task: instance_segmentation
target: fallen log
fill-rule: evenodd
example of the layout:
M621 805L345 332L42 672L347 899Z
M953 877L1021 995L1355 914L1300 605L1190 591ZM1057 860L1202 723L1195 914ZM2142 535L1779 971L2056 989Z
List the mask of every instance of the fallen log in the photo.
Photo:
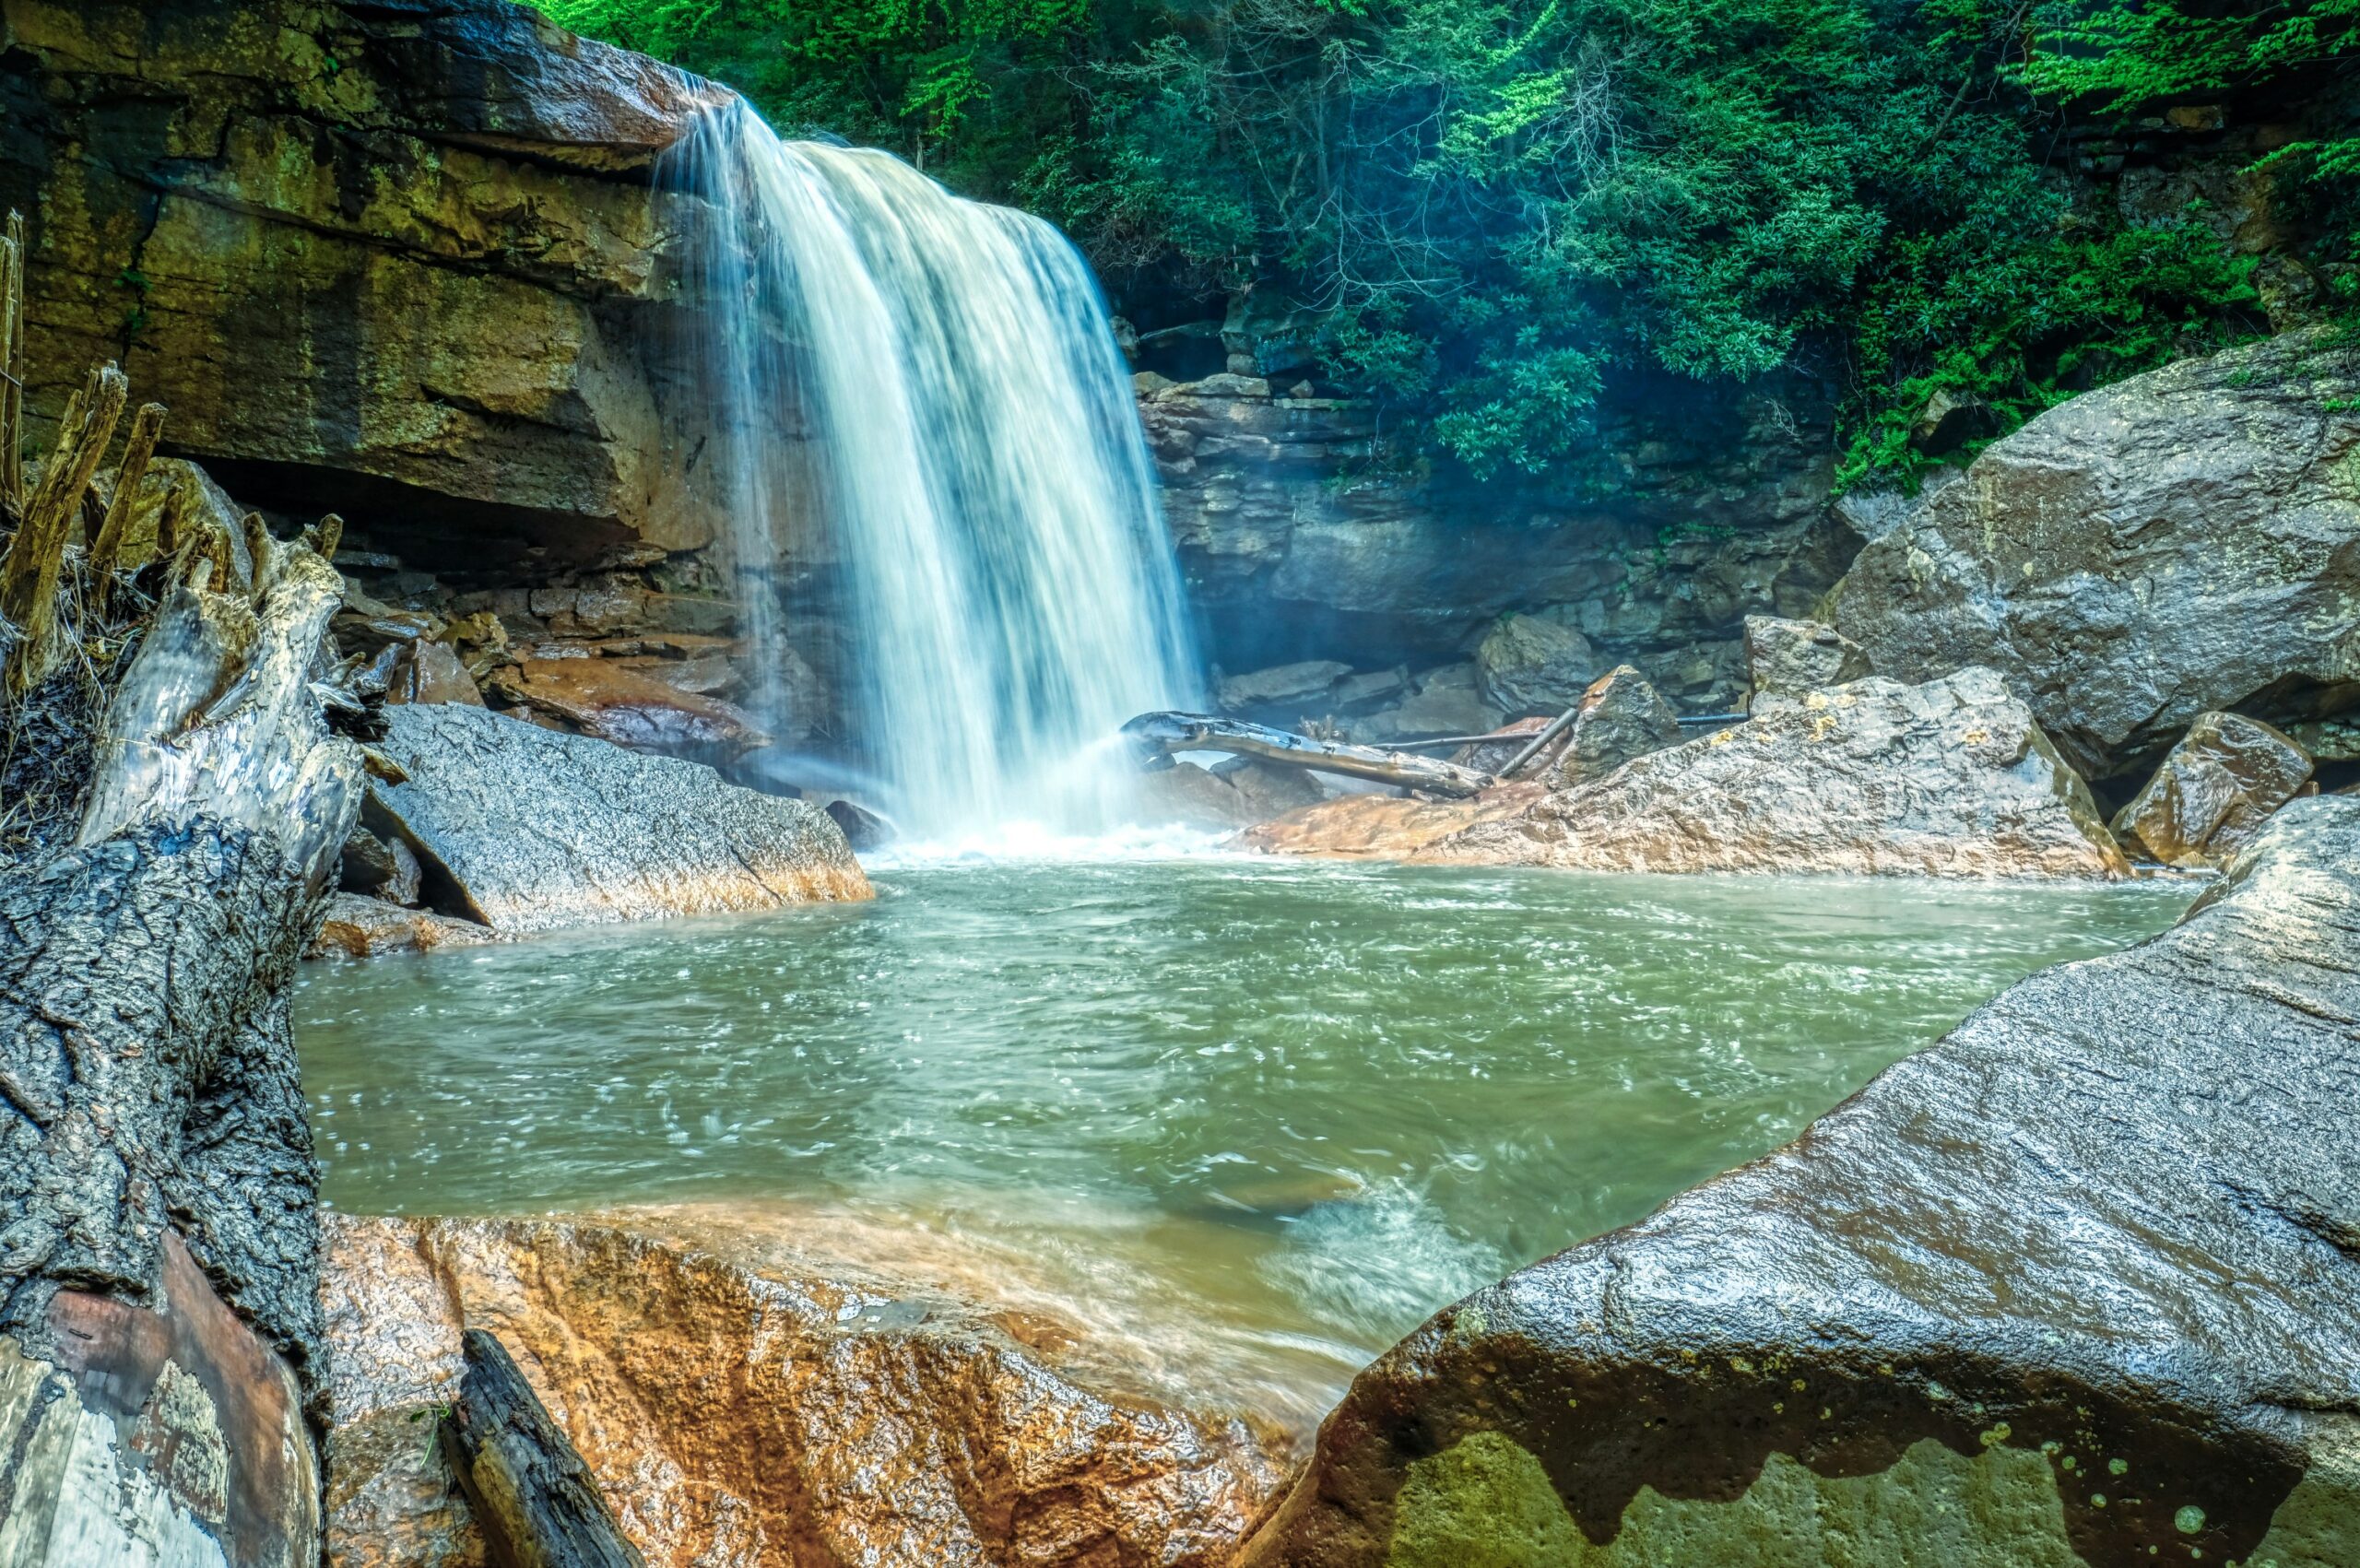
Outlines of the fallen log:
M1219 751L1405 787L1415 791L1455 798L1475 796L1498 782L1493 775L1406 752L1310 737L1254 724L1210 715L1161 712L1139 715L1124 725L1122 733L1150 766L1165 765L1172 753L1197 750Z
M305 1408L319 1344L317 1177L288 1012L288 991L360 806L360 749L330 730L312 678L342 583L313 542L269 545L245 572L194 549L171 564L150 624L115 623L60 520L81 515L98 420L84 415L29 506L7 552L12 583L49 622L55 674L0 691L0 754L12 759L0 879L0 1559L12 1562L225 1563L230 1568L311 1568L318 1554L319 1471ZM89 406L122 407L121 377L93 377ZM91 650L120 647L136 635L136 655L101 661Z
M554 1422L498 1338L482 1329L467 1329L461 1338L465 1367L458 1397L441 1430L443 1451L500 1568L644 1568L644 1559L622 1533L586 1463Z

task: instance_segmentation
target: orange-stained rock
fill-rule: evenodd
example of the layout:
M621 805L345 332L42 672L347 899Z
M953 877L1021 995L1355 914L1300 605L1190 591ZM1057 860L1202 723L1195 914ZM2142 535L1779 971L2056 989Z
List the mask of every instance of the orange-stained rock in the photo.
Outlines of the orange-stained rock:
M566 723L574 729L642 750L702 756L746 751L768 743L768 737L747 713L724 701L682 690L643 668L608 658L527 658L492 677L494 688L504 698Z
M1475 825L1516 815L1543 796L1543 787L1534 784L1513 784L1497 787L1471 799L1435 801L1377 794L1349 795L1295 810L1241 832L1229 841L1233 845L1268 854L1347 858L1402 859L1446 836Z
M360 894L339 892L332 898L323 924L307 955L313 959L337 956L357 959L407 951L425 951L445 947L476 945L504 939L489 926L419 909L407 908Z
M474 1568L483 1550L428 1444L429 1422L456 1382L462 1326L497 1333L597 1478L626 1532L655 1568L986 1565L1221 1565L1288 1478L1281 1440L1240 1420L1156 1407L1079 1383L1055 1326L1011 1321L965 1299L849 1270L764 1267L758 1255L692 1250L609 1225L526 1220L330 1219L324 1289L334 1406L327 1557L332 1568Z
M483 698L476 682L452 647L442 642L420 641L412 643L397 657L387 684L386 701L400 703L457 703L483 707Z

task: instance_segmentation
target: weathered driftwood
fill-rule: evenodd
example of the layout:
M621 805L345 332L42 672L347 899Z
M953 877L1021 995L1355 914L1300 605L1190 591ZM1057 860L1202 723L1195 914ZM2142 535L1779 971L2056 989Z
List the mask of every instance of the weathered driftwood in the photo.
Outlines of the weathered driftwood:
M23 508L22 430L26 275L25 225L21 213L12 210L7 215L4 235L0 235L0 509L13 525Z
M643 1556L622 1534L588 1467L546 1410L500 1341L483 1329L468 1329L462 1337L465 1368L458 1397L441 1430L444 1452L500 1568L644 1568Z
M119 565L124 538L136 506L137 492L152 460L167 410L161 405L149 403L138 409L117 477L114 492L99 533L90 544L88 574L102 593L111 576Z
M1214 750L1397 785L1434 795L1462 798L1478 794L1498 782L1493 775L1406 752L1314 738L1249 723L1215 716L1166 712L1139 715L1125 725L1122 734L1156 762L1176 751Z
M56 445L0 562L0 617L15 632L0 674L0 686L9 695L21 695L39 684L53 666L57 656L56 600L65 552L92 478L111 440L127 397L128 383L112 364L92 372L85 388L69 403Z
M246 578L192 553L174 563L159 606L92 730L59 726L53 689L0 692L0 736L13 751L31 726L51 748L82 753L57 774L82 791L77 822L0 883L0 1562L220 1562L238 1568L304 1568L316 1560L319 1491L300 1376L318 1343L316 1175L287 1009L289 985L359 808L361 761L357 747L329 731L310 678L342 584L315 548L270 544ZM111 371L94 381L13 540L76 516L123 389ZM50 560L9 584L48 583L32 600L106 614L100 595L56 591L63 548L45 537L26 548ZM54 629L61 648L132 630L104 624Z

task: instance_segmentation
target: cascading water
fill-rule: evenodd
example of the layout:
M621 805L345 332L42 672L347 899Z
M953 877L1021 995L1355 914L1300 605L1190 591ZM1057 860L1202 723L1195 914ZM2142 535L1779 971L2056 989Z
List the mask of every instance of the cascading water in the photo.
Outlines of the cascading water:
M719 304L721 339L711 365L733 448L721 456L742 565L770 560L776 520L816 503L832 528L844 575L845 673L859 706L858 747L905 832L943 837L1025 821L1065 831L1098 831L1121 816L1127 772L1109 738L1134 713L1186 703L1197 689L1179 584L1124 364L1095 281L1079 253L1051 225L1021 213L962 200L889 154L780 139L749 107L738 102L713 111L674 153L669 181L711 203L722 231L701 239L702 285ZM761 592L749 594L758 658L775 659L775 611ZM796 442L782 426L789 408L808 427Z

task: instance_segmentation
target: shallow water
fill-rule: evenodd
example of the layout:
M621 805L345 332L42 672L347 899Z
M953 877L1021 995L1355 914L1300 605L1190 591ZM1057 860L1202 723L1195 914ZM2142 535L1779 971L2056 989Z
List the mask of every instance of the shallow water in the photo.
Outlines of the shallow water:
M1303 1428L1359 1365L1442 1304L1504 1270L1640 1216L1682 1187L1766 1150L2025 972L2120 947L2170 923L2189 896L2184 886L2035 888L1838 879L1643 878L1203 859L1174 863L973 864L879 870L875 904L607 930L504 947L308 969L296 1014L331 1202L353 1211L529 1212L655 1206L690 1229L719 1215L807 1246L1074 1318L1177 1391L1246 1404Z

